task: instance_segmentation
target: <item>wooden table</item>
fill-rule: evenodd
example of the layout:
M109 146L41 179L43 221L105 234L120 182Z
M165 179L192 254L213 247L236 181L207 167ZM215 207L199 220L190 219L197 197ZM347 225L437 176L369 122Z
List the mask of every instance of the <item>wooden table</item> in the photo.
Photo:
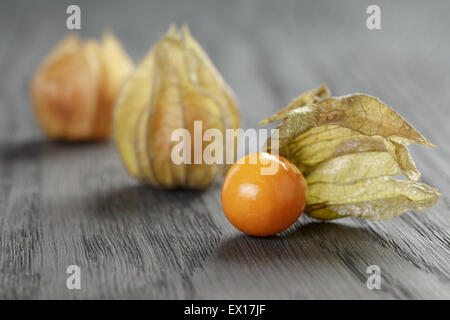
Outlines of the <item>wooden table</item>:
M290 230L276 237L262 239L245 236L230 226L221 209L219 184L205 192L183 191L167 192L140 185L128 176L119 159L113 143L65 144L47 140L36 124L29 102L29 79L43 56L66 33L66 1L11 1L0 6L0 298L147 298L215 299L220 298L324 298L383 299L450 298L449 142L450 64L449 1L418 2L406 1L380 1L382 30L368 30L366 26L366 7L374 1L161 1L112 1L78 2L82 11L82 35L99 37L105 27L113 30L137 62L165 31L170 22L189 23L193 34L204 47L237 95L245 128L256 127L257 121L285 105L300 93L325 81L336 96L360 91L376 96L394 108L439 148L411 147L412 154L423 175L423 181L439 189L443 196L434 208L422 213L410 212L390 221L376 222L353 219L322 223L303 216ZM74 264L81 267L81 290L68 290L66 268ZM381 270L381 290L369 290L366 285L368 265L378 265Z

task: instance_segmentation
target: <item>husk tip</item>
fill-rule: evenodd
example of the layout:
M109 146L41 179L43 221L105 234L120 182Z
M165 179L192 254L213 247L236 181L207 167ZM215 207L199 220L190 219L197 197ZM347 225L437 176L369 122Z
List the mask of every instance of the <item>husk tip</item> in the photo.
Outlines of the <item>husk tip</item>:
M183 34L184 37L191 37L190 29L187 23L183 23L180 29L182 34Z

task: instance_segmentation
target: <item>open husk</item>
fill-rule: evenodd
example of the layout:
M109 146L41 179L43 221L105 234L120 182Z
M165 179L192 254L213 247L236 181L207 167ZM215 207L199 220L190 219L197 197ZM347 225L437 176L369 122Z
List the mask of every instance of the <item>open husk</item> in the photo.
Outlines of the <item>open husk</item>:
M279 120L279 153L294 163L304 174L308 184L307 203L305 211L308 215L321 220L335 219L350 216L379 220L392 218L410 210L425 210L434 205L440 196L437 190L417 181L420 177L420 173L416 167L407 149L408 144L416 143L428 146L434 146L405 120L393 110L376 98L365 94L356 94L340 97L331 97L327 86L323 85L318 88L304 93L289 105L272 116L260 122L260 126ZM404 175L409 180L399 180L394 177ZM267 148L271 150L269 138Z

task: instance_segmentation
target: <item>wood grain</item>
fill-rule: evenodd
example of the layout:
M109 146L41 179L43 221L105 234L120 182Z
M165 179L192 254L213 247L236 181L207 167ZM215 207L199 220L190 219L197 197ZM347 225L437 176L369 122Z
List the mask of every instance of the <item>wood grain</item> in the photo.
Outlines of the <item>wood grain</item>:
M104 28L111 28L137 62L172 22L189 23L193 33L222 72L238 97L245 128L254 127L258 121L286 104L302 92L325 81L336 95L363 92L377 96L394 108L439 148L413 146L412 153L426 183L438 188L444 196L433 209L421 213L411 212L389 221L377 222L349 219L323 224L303 216L291 229L276 237L261 239L243 236L227 222L221 210L219 184L205 192L181 191L167 192L140 185L127 176L113 144L65 144L47 141L35 122L28 96L29 80L40 60L65 32L66 1L16 1L3 4L0 13L0 206L0 299L92 298L181 299L252 298L411 299L450 298L449 138L450 66L448 55L450 44L444 33L450 28L449 3L445 1L424 2L398 1L380 1L383 30L369 31L365 25L367 1L201 1L112 1L78 2L82 10L82 35L98 37ZM72 264L80 265L82 274L82 290L66 289L66 267ZM373 263L381 267L382 290L368 290L366 268Z

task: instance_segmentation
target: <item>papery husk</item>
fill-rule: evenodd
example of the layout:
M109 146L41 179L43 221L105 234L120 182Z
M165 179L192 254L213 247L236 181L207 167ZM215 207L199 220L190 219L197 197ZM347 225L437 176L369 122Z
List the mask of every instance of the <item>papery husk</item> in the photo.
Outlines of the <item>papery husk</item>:
M208 129L217 129L225 136L225 129L239 129L240 119L233 93L189 31L186 25L179 31L172 25L168 32L150 51L124 86L117 101L114 118L116 143L123 162L129 173L141 182L167 189L183 188L194 189L205 189L226 171L227 167L220 164L194 164L195 153L203 152L208 144L204 142L197 151L194 147L194 121L201 121L203 132ZM171 141L171 133L180 128L188 129L191 139L191 164L175 164L171 158L171 151L178 142ZM226 146L225 154L235 148L235 144Z
M330 93L326 86L322 85L316 89L304 93L289 105L272 116L260 122L261 125L280 120L279 131L279 153L295 164L304 173L308 186L306 213L314 218L326 220L352 216L379 220L392 218L410 210L426 210L435 204L440 195L436 189L415 181L420 179L420 174L407 149L407 144L416 143L428 146L434 146L403 118L377 98L362 94L356 94L340 97L330 97ZM392 177L401 175L412 181L398 180ZM267 142L268 151L272 149L270 138Z
M132 71L133 63L117 39L110 33L105 33L101 42L92 39L82 40L75 34L68 34L50 53L41 64L33 78L31 85L31 93L35 114L39 123L47 135L53 139L74 141L101 140L109 138L112 126L112 113L115 99L123 82Z

